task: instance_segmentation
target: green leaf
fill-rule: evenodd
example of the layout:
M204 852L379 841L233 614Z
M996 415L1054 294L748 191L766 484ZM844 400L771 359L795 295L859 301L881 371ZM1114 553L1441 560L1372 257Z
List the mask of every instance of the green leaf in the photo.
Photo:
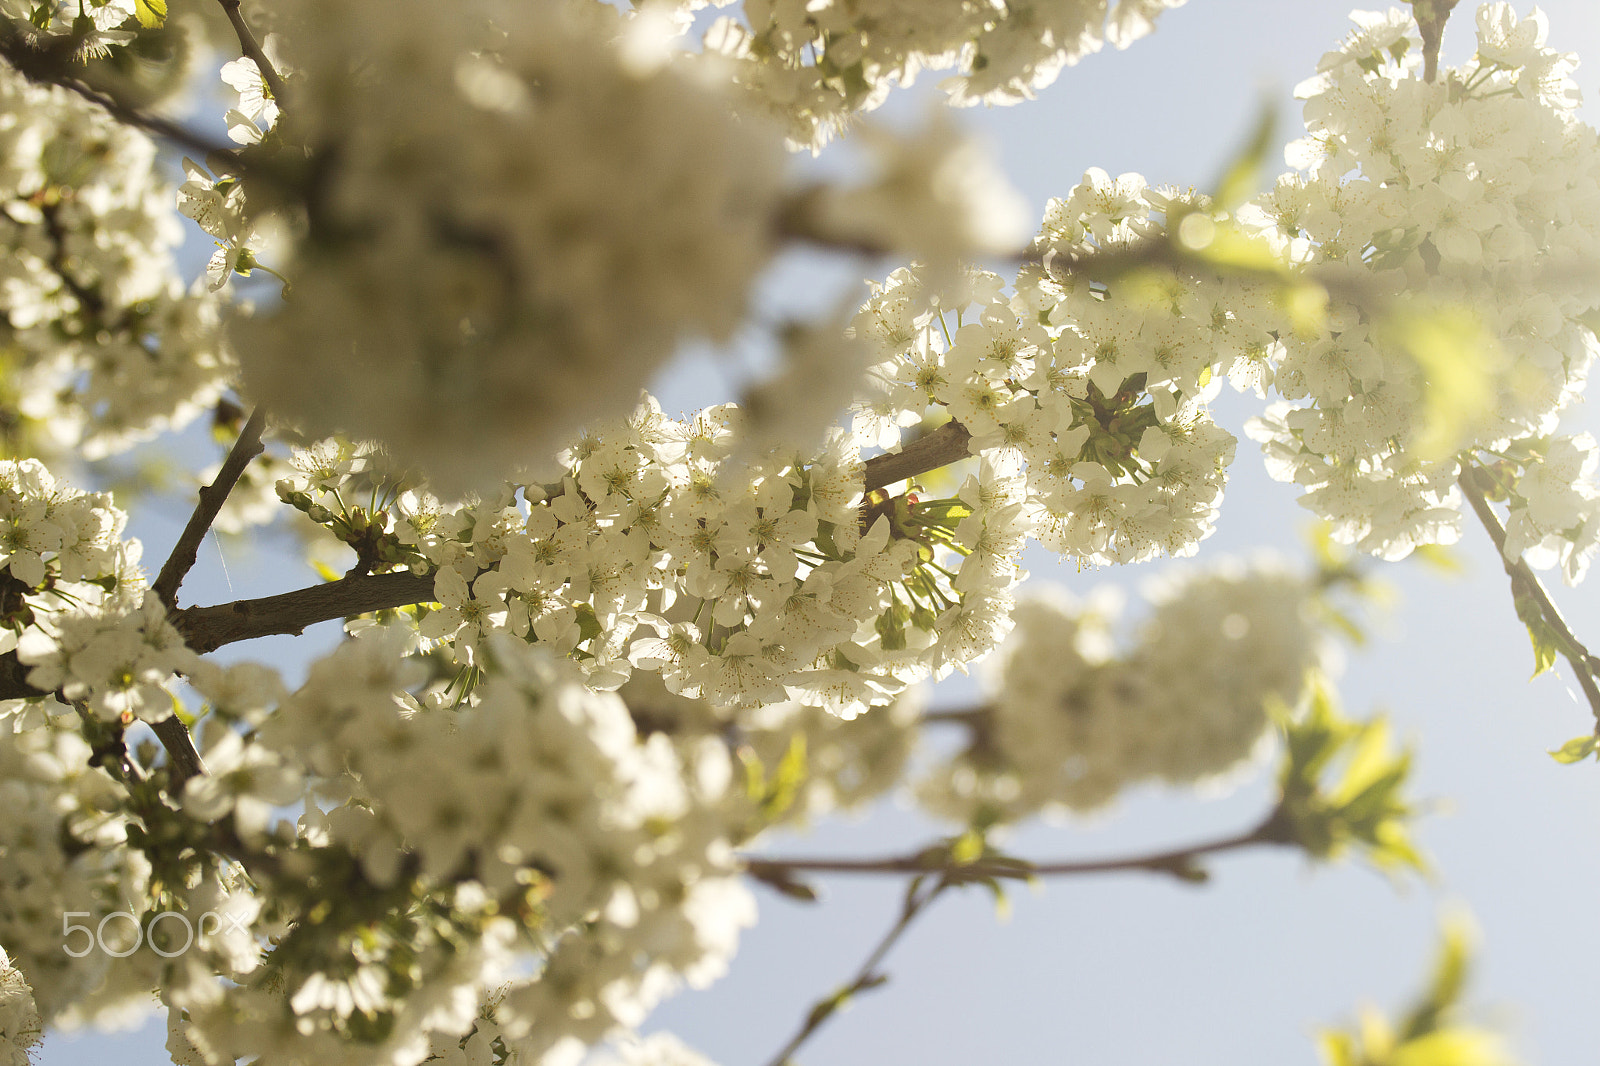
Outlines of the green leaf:
M1524 588L1521 582L1513 582L1513 597L1516 613L1527 629L1534 652L1535 668L1530 680L1553 668L1560 651L1560 637L1545 619L1542 608L1536 597Z
M1276 109L1269 97L1264 97L1258 109L1257 117L1249 138L1230 161L1212 196L1214 207L1220 211L1231 211L1254 195L1259 188L1262 172L1276 144L1274 136L1277 123Z
M140 25L148 29L160 27L165 21L167 14L167 0L135 0L135 13Z
M994 900L997 921L1004 922L1008 921L1012 912L1011 904L1002 882L995 878L984 878L980 883L989 890Z
M758 755L747 744L739 748L737 753L744 770L745 790L748 799L759 806L766 795L766 776L764 767Z
M1585 760L1595 753L1600 746L1600 738L1593 735L1586 735L1569 740L1558 749L1549 753L1556 761L1565 764L1572 764Z
M1458 916L1446 918L1442 932L1442 941L1428 985L1394 1026L1376 1010L1363 1010L1353 1028L1319 1033L1319 1048L1326 1066L1512 1066L1513 1061L1502 1039L1495 1033L1455 1021L1468 976L1472 936L1467 919Z
M807 758L805 737L803 733L796 733L791 737L789 745L774 771L761 802L762 813L769 819L778 819L792 806L807 776Z
M1330 606L1324 606L1322 616L1335 628L1341 631L1352 644L1358 647L1365 646L1367 639L1366 634L1357 621L1347 613Z
M953 862L960 865L969 865L982 857L986 849L986 843L983 834L974 830L968 830L952 840L950 847L950 857Z
M1245 232L1227 220L1201 225L1211 221L1201 214L1190 214L1181 221L1176 236L1183 253L1224 273L1255 274L1279 277L1288 289L1303 288L1291 278L1286 261L1266 240ZM1316 292L1322 293L1321 286L1316 286Z
M1354 845L1368 861L1383 870L1426 869L1426 862L1410 842L1406 823L1413 815L1412 805L1401 795L1410 773L1410 752L1393 750L1389 725L1381 717L1367 722L1353 722L1340 716L1326 687L1317 684L1306 714L1286 725L1286 759L1280 778L1281 840L1298 844L1315 859L1332 860Z
M1458 553L1445 545L1433 544L1425 544L1415 547L1412 556L1440 574L1452 576L1463 574L1466 568Z
M1413 459L1426 465L1442 461L1469 442L1478 427L1489 424L1498 404L1496 373L1504 359L1497 341L1476 315L1466 308L1441 308L1431 311L1393 313L1385 323L1403 349L1415 361L1426 379L1418 415L1418 429L1408 452Z

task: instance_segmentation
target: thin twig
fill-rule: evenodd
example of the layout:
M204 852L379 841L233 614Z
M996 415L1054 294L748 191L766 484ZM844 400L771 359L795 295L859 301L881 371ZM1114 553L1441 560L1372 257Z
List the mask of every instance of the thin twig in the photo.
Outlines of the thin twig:
M199 500L186 526L152 586L153 590L170 612L176 609L176 594L183 580L196 561L199 547L224 503L249 462L263 451L261 437L264 424L264 413L259 406L250 416L212 484L199 490Z
M746 869L761 880L793 880L793 875L806 873L837 874L936 874L959 880L1012 879L1024 880L1040 876L1063 876L1138 871L1166 873L1191 882L1204 876L1194 860L1206 856L1266 843L1283 843L1277 810L1251 830L1210 841L1145 855L1101 860L1073 860L1037 863L1016 859L998 861L981 858L964 864L950 859L945 849L930 849L918 854L864 859L815 858L775 858L747 859Z
M244 55L253 60L266 83L269 91L280 107L286 107L288 98L283 81L242 16L240 0L219 0L235 32Z
M951 883L941 878L928 888L914 883L908 891L897 920L864 961L850 982L828 997L817 1002L808 1013L799 1030L772 1059L768 1066L791 1066L793 1053L803 1044L854 995L881 986L888 978L878 972L878 967L912 923Z
M103 90L83 81L76 66L59 48L40 48L29 44L13 31L0 30L0 55L13 69L35 83L56 86L72 92L99 107L119 121L186 148L203 158L215 154L236 155L230 147L170 121L147 113Z
M127 749L120 725L99 720L84 700L69 700L58 690L54 695L57 700L72 706L83 724L82 734L91 744L90 765L99 765L127 784L139 784L145 781L144 771Z
M942 710L925 712L919 719L919 724L927 725L954 724L968 726L975 726L984 723L988 717L988 709L981 705L976 707L948 710Z
M1596 735L1600 735L1600 686L1595 678L1600 671L1600 662L1577 637L1538 578L1524 560L1508 558L1505 551L1506 531L1495 511L1471 475L1475 468L1467 467L1458 478L1458 483L1494 545L1512 585L1513 597L1526 596L1536 605L1543 620L1559 638L1559 650L1570 666L1589 703L1596 720Z
M199 500L185 528L151 587L169 612L175 611L177 590L197 559L198 548L237 481L250 461L264 449L261 440L265 413L259 406L246 422L212 484L199 490ZM169 756L173 793L180 796L186 780L206 772L186 726L175 715L152 725L153 729Z

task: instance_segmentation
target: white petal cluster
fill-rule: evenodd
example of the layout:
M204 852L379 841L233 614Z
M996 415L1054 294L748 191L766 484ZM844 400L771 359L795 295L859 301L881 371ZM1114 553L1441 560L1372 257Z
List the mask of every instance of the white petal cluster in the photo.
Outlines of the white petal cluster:
M1105 596L1082 605L1061 594L1022 600L1016 609L1016 630L1003 646L991 676L991 698L982 711L969 747L919 785L920 802L935 813L978 824L1013 821L1049 809L1090 810L1104 805L1125 789L1150 780L1185 785L1222 775L1256 753L1269 728L1269 701L1293 702L1322 653L1313 615L1314 589L1305 579L1272 566L1227 564L1198 577L1152 589L1153 613L1139 630L1137 643L1118 654L1111 632L1119 601Z
M18 969L25 971L39 1010L52 1025L139 1013L151 1006L148 991L158 981L147 954L118 958L110 952L131 952L133 928L128 917L107 918L113 912L144 913L150 867L143 855L127 846L128 819L120 812L122 790L104 770L89 766L90 746L77 732L43 723L18 731L0 728L0 806L7 814L0 822L0 938ZM71 923L89 929L64 932L64 915L72 911Z
M819 148L856 113L879 107L895 85L910 85L921 70L956 70L943 85L956 106L1017 103L1053 82L1062 68L1101 48L1107 39L1120 49L1148 33L1160 12L1180 6L1184 0L1116 0L1108 14L1106 0L1064 0L1040 4L994 3L987 0L922 0L911 4L886 0L746 0L742 19L722 18L705 34L705 50L739 61L733 74L765 108L787 119L792 144ZM691 10L706 7L704 0L681 1L679 6Z
M4 949L0 947L0 1066L30 1066L32 1050L41 1042L43 1031L43 1022L26 979L13 965Z
M935 114L921 131L907 135L865 125L856 138L872 154L871 177L857 187L822 190L813 206L816 226L826 233L881 249L895 249L950 271L958 262L1015 253L1026 240L1030 210L977 141L963 133L947 115Z
M201 661L168 619L165 604L151 591L138 609L79 611L60 614L23 633L17 649L19 659L30 668L28 682L43 691L58 691L69 700L84 702L92 712L107 720L158 722L173 715L173 697L167 686L176 674L197 672Z
M624 25L603 5L495 2L440 5L419 0L383 5L320 1L283 5L282 49L305 88L278 132L312 148L324 162L293 257L283 268L294 288L280 308L240 321L234 331L249 392L319 434L339 431L383 440L401 461L425 466L437 483L474 484L488 468L543 462L582 424L623 414L682 338L726 338L742 319L749 286L771 252L782 153L776 137L755 121L736 121L716 83L640 60L615 42Z
M0 238L9 252L0 266L0 337L9 355L0 405L15 428L4 443L7 454L103 456L189 422L220 395L233 364L222 343L219 304L203 290L186 291L177 274L173 252L183 233L171 211L172 191L155 172L156 144L72 92L33 85L8 68L0 74ZM96 6L97 15L119 5Z
M1532 566L1546 568L1560 565L1567 584L1575 585L1583 578L1600 545L1600 485L1594 476L1600 464L1600 450L1591 434L1560 436L1534 442L1532 454L1510 492L1504 556L1509 560L1523 558Z
M52 661L58 665L40 676L47 691L67 682L71 669L61 665L60 640L70 630L73 647L82 648L101 628L116 628L118 619L137 609L144 596L144 576L138 566L140 543L120 538L127 518L105 494L84 493L58 481L38 460L0 461L0 651L24 650L28 662ZM84 660L84 670L102 682L108 680L106 672ZM74 699L85 695L89 690L73 685Z
M1148 271L1135 280L1094 284L1079 274L1064 283L1045 269L1027 267L1008 298L997 275L973 271L961 286L942 286L921 271L900 269L875 289L852 327L877 352L872 391L859 403L855 430L862 443L891 445L910 416L941 409L972 433L971 448L1000 472L1020 472L1017 491L1030 535L1056 552L1086 563L1137 563L1161 553L1189 555L1212 530L1236 440L1214 423L1207 405L1227 373L1239 388L1263 389L1271 381L1279 314L1254 284L1195 272ZM1059 257L1113 255L1159 237L1163 227L1152 211L1173 214L1203 207L1148 188L1135 174L1115 179L1091 170L1069 199L1051 201L1037 248L1046 265Z
M422 710L409 694L426 672L403 654L415 638L401 628L368 629L313 666L308 682L265 721L250 743L304 765L315 799L302 823L313 852L349 848L373 892L402 890L412 878L455 888L455 911L485 916L471 951L435 942L427 927L393 949L429 957L396 979L394 962L372 945L361 954L368 964L339 980L319 969L297 976L274 997L257 987L212 1003L194 999L186 1039L236 1055L268 1052L263 1040L284 1040L305 1056L332 1043L360 1013L392 1015L396 1027L384 1044L365 1053L404 1056L427 1031L462 1037L489 989L508 974L509 949L540 950L542 967L498 993L496 1018L523 1053L534 1057L567 1042L595 1043L620 1026L635 1026L655 1001L685 980L699 986L724 970L741 928L754 921L753 902L736 877L725 796L735 781L727 747L712 737L675 746L664 733L640 740L620 699L585 687L573 666L510 637L492 641L493 671L468 705ZM426 1005L470 1003L465 1016ZM210 797L191 786L186 807ZM519 913L522 928L492 915Z
M1600 303L1592 266L1600 252L1600 137L1576 118L1577 92L1569 77L1575 60L1544 47L1545 21L1537 10L1520 21L1506 2L1479 8L1477 57L1424 83L1412 23L1400 12L1365 18L1345 46L1323 58L1322 73L1302 86L1308 137L1290 147L1289 157L1303 172L1286 176L1253 209L1253 219L1330 282L1366 296L1332 313L1324 329L1287 332L1275 388L1290 404L1272 407L1249 431L1264 444L1274 476L1303 486L1305 505L1334 524L1340 538L1386 558L1402 557L1417 544L1455 540L1459 524L1454 461L1423 461L1414 454L1426 392L1435 385L1395 327L1393 308L1458 308L1503 356L1483 361L1494 395L1462 433L1464 445L1489 448L1553 430L1557 415L1582 388L1598 345L1586 318Z
M670 420L648 398L628 422L602 427L566 452L567 474L558 484L509 486L495 497L452 508L413 493L399 497L383 528L393 560L408 558L419 573L433 568L437 604L419 621L421 636L444 645L465 672L478 669L481 646L495 633L510 633L575 657L592 686L614 690L637 669L659 673L672 693L730 709L795 700L848 718L922 679L960 668L986 654L1008 628L1010 597L1027 523L1020 480L984 467L947 501L920 500L913 493L864 501L860 450L838 431L815 457L779 451L746 458L742 444L742 412L731 406L708 409L686 423ZM336 529L347 520L334 497L350 471L286 479L279 491L308 514Z

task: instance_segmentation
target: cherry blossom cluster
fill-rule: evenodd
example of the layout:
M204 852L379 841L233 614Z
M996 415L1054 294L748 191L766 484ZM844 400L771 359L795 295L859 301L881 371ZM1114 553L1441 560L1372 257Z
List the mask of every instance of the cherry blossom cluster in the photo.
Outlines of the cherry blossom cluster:
M1188 579L1173 579L1151 590L1152 610L1131 646L1118 650L1114 631L1121 600L1105 594L1080 603L1061 591L1021 600L1015 612L1016 628L988 674L990 697L970 724L971 744L917 785L920 803L934 813L979 826L1013 822L1050 809L1093 810L1143 781L1190 784L1227 773L1258 752L1270 729L1272 704L1294 704L1308 675L1323 659L1315 583L1276 566L1234 563Z
M135 41L140 21L135 0L107 0L87 5L64 0L47 0L38 4L28 0L0 0L0 17L26 40L38 46L73 40L75 58L81 61L108 56L112 50L129 45Z
M277 13L283 54L305 90L278 129L327 159L290 259L280 267L294 286L292 299L235 324L247 388L260 400L295 415L309 431L381 438L403 462L426 462L435 480L472 485L495 455L502 467L554 452L579 424L627 412L643 384L683 337L726 338L743 317L747 288L771 253L782 150L759 124L735 122L715 85L686 75L651 52L605 5L474 3L465 8L408 0L398 9L355 2L284 4ZM313 354L323 373L306 375L303 360Z
M875 289L853 326L876 350L873 390L858 406L855 431L862 442L890 447L905 424L940 409L972 433L971 449L999 472L1020 473L1019 496L1033 537L1053 550L1085 563L1136 563L1162 553L1188 556L1212 529L1236 441L1211 419L1207 404L1227 372L1239 387L1260 389L1270 381L1276 346L1270 323L1279 318L1266 285L1172 269L1098 283L1075 273L1064 282L1045 267L1024 267L1009 298L998 275L973 271L957 289L934 284L918 270L898 270ZM1148 189L1135 174L1114 179L1092 170L1068 199L1051 201L1037 248L1045 265L1061 255L1111 255L1161 237L1162 227L1151 212L1188 208L1174 196Z
M746 812L726 745L708 736L675 745L663 733L640 739L622 701L584 686L572 665L504 635L485 649L496 669L463 706L424 708L415 697L428 672L406 654L416 638L405 627L367 628L314 665L306 684L271 710L241 715L238 709L273 701L272 683L260 675L206 687L233 691L233 721L260 721L246 736L228 729L205 754L213 774L188 784L185 811L244 830L244 804L284 807L310 791L292 861L310 870L353 860L373 899L363 902L386 936L357 938L346 971L320 947L289 936L260 961L279 978L220 996L211 985L177 988L171 1001L188 1013L181 1037L214 1057L259 1054L271 1045L300 1056L333 1055L328 1061L417 1061L429 1041L467 1037L479 1005L493 992L500 1029L532 1061L556 1044L594 1043L619 1025L636 1025L655 1000L684 980L700 985L721 972L754 908L735 871L730 832L740 830ZM337 1051L375 1015L387 1019L385 1038L361 1051ZM425 923L427 892L451 895L449 931ZM512 979L512 951L541 955L537 976ZM251 821L282 849L283 834ZM323 919L334 936L341 918Z
M26 979L12 964L8 954L0 947L0 1066L30 1066L31 1050L42 1040L43 1022Z
M787 120L791 144L819 148L857 113L878 108L896 85L907 86L924 70L956 70L943 85L955 105L1009 104L1033 97L1034 91L1052 84L1062 69L1109 42L1122 49L1151 30L1161 11L1180 6L1184 0L1116 0L1108 14L1106 0L1073 0L1039 5L996 4L978 0L930 0L912 5L885 0L849 3L838 0L746 0L739 18L721 17L704 36L706 51L738 61L732 75L766 110ZM727 0L678 0L677 7L688 14Z
M79 733L55 720L18 731L0 728L0 799L7 813L0 828L0 938L17 969L25 974L40 1012L51 1025L114 1020L149 1008L149 990L159 982L150 954L115 956L133 943L133 923L149 908L150 865L142 853L128 845L129 816L122 807L122 789L104 769L90 766L91 746ZM100 937L111 951L83 950L82 936L74 936L63 951L63 914L68 912ZM122 910L134 918L106 918Z
M947 499L921 499L916 493L863 495L859 449L841 432L817 456L741 454L738 408L711 408L685 423L667 419L648 397L630 420L592 432L564 453L567 473L558 484L509 486L498 496L451 509L416 492L402 495L379 522L380 560L434 570L435 607L419 621L420 635L447 647L469 686L483 641L503 631L577 658L591 686L616 689L636 669L658 672L673 693L730 708L797 700L850 717L922 678L943 675L985 654L1004 633L1026 528L1021 480L983 468ZM282 482L280 492L309 515L336 528L351 521L336 499L342 480L357 473L329 443L323 465L306 453L294 461L310 473Z
M144 594L144 576L139 567L140 544L121 537L127 516L113 505L108 495L81 492L57 481L39 460L0 461L0 650L11 651L43 637L46 654L53 654L54 642L44 635L63 625L98 627L102 619L121 615L138 606Z
M157 721L172 714L172 697L164 686L175 672L198 670L200 662L168 620L164 605L146 591L139 541L122 539L126 516L112 504L109 495L81 492L57 481L39 461L0 461L0 584L3 588L4 615L0 619L0 646L19 655L33 687L83 703L95 713L109 719Z
M1358 14L1358 29L1342 47L1323 58L1320 75L1302 85L1308 136L1288 153L1301 172L1286 176L1244 216L1267 228L1296 261L1362 298L1335 302L1323 329L1287 332L1274 387L1283 398L1249 429L1265 447L1273 476L1303 486L1305 505L1334 524L1342 538L1389 559L1404 556L1417 544L1454 541L1459 532L1458 462L1418 453L1418 439L1427 427L1424 399L1443 372L1418 356L1406 314L1419 306L1467 317L1453 358L1477 356L1493 396L1464 417L1455 445L1500 450L1508 440L1550 433L1558 414L1582 388L1597 347L1588 317L1600 303L1592 266L1600 252L1600 139L1575 116L1574 59L1544 47L1546 20L1537 10L1520 21L1506 2L1478 9L1478 52L1471 62L1426 83L1409 14Z
M1508 506L1504 554L1507 559L1523 558L1534 568L1561 567L1566 583L1575 585L1583 578L1600 545L1600 486L1595 477L1600 460L1595 440L1589 433L1523 439L1507 450L1509 456L1488 467L1496 480L1494 498L1504 498Z
M59 458L77 453L97 458L187 423L219 397L232 373L232 360L223 343L220 305L204 290L188 290L179 278L173 254L183 230L171 213L171 192L155 170L156 145L146 136L112 120L102 109L63 89L37 86L7 68L0 76L0 234L9 252L0 271L0 334L8 351L6 380L0 403L6 414L5 454ZM122 4L96 6L96 18Z
M214 286L258 268L267 227L286 235L284 258L269 269L289 281L291 295L271 308L237 315L232 331L248 395L295 417L306 433L380 439L399 461L425 469L434 485L453 491L480 490L553 453L581 426L624 415L641 389L684 340L728 341L746 321L752 282L787 239L899 251L951 270L958 259L1015 250L1027 229L1021 202L971 141L948 122L934 122L918 135L874 131L875 172L864 181L785 189L781 136L766 119L736 114L723 60L675 52L661 20L592 3L477 1L465 9L423 3L377 16L365 3L348 0L336 10L312 3L281 5L270 16L290 84L303 86L296 108L281 117L254 64L234 63L224 73L241 97L230 118L232 135L252 144L236 174L212 173L190 159L180 207L219 242L210 270ZM286 176L305 152L320 162L299 186ZM327 371L313 380L301 371L307 352ZM808 437L837 413L829 409L801 429ZM246 188L270 208L247 210Z

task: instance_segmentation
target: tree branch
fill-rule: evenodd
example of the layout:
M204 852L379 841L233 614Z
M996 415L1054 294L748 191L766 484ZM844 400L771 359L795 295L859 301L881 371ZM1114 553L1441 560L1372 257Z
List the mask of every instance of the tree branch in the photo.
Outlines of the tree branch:
M1596 720L1595 734L1600 737L1600 686L1595 678L1600 671L1600 662L1576 636L1541 582L1524 560L1508 558L1505 553L1506 531L1499 518L1472 475L1476 467L1464 467L1458 479L1458 483L1492 542L1511 582L1514 601L1525 597L1536 606L1544 622L1558 636L1561 654L1568 662L1589 703Z
M913 922L951 883L942 878L926 889L919 883L913 883L907 893L898 919L864 961L852 979L833 994L815 1003L808 1013L799 1030L772 1059L768 1066L791 1066L793 1053L856 994L881 986L887 981L887 975L879 973L877 968Z
M387 574L355 576L270 597L239 601L213 606L184 608L173 613L171 618L191 648L202 655L230 643L271 635L300 633L310 624L351 615L433 601L433 576L400 572Z
M258 406L245 424L212 484L199 490L199 501L186 526L152 586L169 613L175 610L177 590L196 560L199 546L248 463L263 450L261 439L264 422L264 412ZM153 725L153 730L168 753L173 793L181 796L184 784L191 778L205 773L204 765L183 722L174 715Z
M196 560L199 546L248 463L264 449L261 440L265 414L258 406L245 424L212 484L199 490L199 500L185 528L151 588L170 612L176 608L176 594L184 578Z
M194 651L204 654L231 643L275 634L298 634L308 625L347 616L431 601L433 597L433 576L398 573L354 577L264 598L173 611L168 616ZM27 682L28 669L12 651L0 656L0 700L36 698L52 694Z
M947 848L933 848L911 855L863 859L816 858L784 858L746 859L746 871L759 880L792 884L795 874L938 874L950 880L1025 879L1041 876L1063 876L1138 871L1165 873L1186 881L1204 880L1205 873L1194 861L1202 857L1256 845L1286 843L1280 810L1276 810L1251 830L1210 841L1145 855L1098 860L1074 860L1037 863L1024 860L983 858L963 863L952 860Z
M194 652L205 654L232 643L270 635L299 634L309 625L347 616L429 602L434 600L434 576L405 572L354 576L273 596L201 607L175 608L176 593L218 508L259 445L260 426L247 424L213 484L200 492L201 501L153 587L169 607L169 617ZM898 452L874 457L865 463L866 486L875 489L932 470L964 457L969 434L961 424L950 422ZM0 700L40 697L49 694L27 683L26 669L12 652L0 656ZM175 765L188 768L183 772L204 772L192 746L174 748L177 731L165 726L174 735L167 747ZM259 411L250 421L258 423Z
M287 96L284 83L241 15L241 0L219 0L238 38L243 54L254 61L272 96L282 108L287 106Z
M1423 46L1424 68L1424 82L1431 83L1436 80L1443 33L1448 17L1459 0L1411 0L1414 16L1417 21Z
M175 714L150 726L167 752L169 760L170 790L174 798L182 798L185 784L192 778L206 775L207 771L188 731L181 720Z
M967 457L970 434L966 428L952 419L932 432L910 443L897 452L878 455L866 461L864 489L870 491L934 470Z
M76 65L61 45L37 47L9 28L0 28L0 56L14 69L30 81L66 89L93 103L124 124L134 127L188 149L201 157L218 154L234 157L235 153L229 146L212 141L196 132L162 118L148 114L109 93L89 84L82 79ZM62 44L72 44L68 37Z

